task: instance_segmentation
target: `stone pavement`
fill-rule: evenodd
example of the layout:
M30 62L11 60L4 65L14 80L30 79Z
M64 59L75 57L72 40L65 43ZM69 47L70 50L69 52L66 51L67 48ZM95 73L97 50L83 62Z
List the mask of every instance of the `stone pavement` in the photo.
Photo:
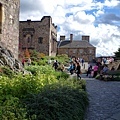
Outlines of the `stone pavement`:
M89 100L89 105L86 112L85 119L86 120L120 120L120 82L115 81L111 81L107 82L94 79L95 78L90 78L86 77L86 74L82 74L81 76L86 82L86 89L88 94ZM70 77L76 77L76 74L72 74L74 75L70 75Z
M120 120L120 82L115 81L114 83L114 81L108 82L97 80L93 78L87 78L85 74L84 75L83 73L82 78L86 80L86 86L87 92L89 96L89 105L86 113L85 120Z

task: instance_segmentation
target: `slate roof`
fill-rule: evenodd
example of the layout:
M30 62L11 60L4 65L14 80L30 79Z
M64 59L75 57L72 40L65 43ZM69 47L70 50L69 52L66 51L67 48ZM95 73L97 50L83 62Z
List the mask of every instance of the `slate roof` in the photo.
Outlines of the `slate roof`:
M71 43L70 40L62 40L64 41L59 41L58 44L58 48L82 48L93 47L95 47L88 42L89 41L81 40L73 40Z

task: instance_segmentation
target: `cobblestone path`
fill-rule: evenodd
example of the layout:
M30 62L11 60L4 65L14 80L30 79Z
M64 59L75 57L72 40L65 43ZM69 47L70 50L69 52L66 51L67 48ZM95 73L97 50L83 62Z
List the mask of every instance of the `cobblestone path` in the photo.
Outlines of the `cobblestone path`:
M120 82L115 81L113 82L108 82L92 79L94 78L83 78L86 80L86 84L87 92L89 96L89 106L87 110L85 120L120 120Z

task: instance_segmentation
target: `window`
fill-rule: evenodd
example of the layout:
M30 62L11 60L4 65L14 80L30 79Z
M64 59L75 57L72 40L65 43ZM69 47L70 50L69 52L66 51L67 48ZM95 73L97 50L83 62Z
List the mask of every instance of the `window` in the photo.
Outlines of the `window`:
M43 43L43 37L39 37L38 39L38 43L41 44Z
M30 37L28 37L27 41L28 39L28 43L30 43Z
M74 52L72 53L76 53L76 49L71 50Z
M83 53L83 49L80 49L80 53Z
M89 52L90 53L92 53L94 51L90 49Z

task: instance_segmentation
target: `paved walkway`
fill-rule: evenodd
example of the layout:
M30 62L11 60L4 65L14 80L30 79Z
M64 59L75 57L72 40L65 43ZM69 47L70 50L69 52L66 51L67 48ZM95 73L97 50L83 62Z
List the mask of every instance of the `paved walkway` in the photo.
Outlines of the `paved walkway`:
M116 82L108 82L97 80L93 78L86 78L85 75L82 75L82 79L83 78L86 80L86 84L87 92L89 96L89 106L87 110L85 120L120 120L120 82L114 81Z

